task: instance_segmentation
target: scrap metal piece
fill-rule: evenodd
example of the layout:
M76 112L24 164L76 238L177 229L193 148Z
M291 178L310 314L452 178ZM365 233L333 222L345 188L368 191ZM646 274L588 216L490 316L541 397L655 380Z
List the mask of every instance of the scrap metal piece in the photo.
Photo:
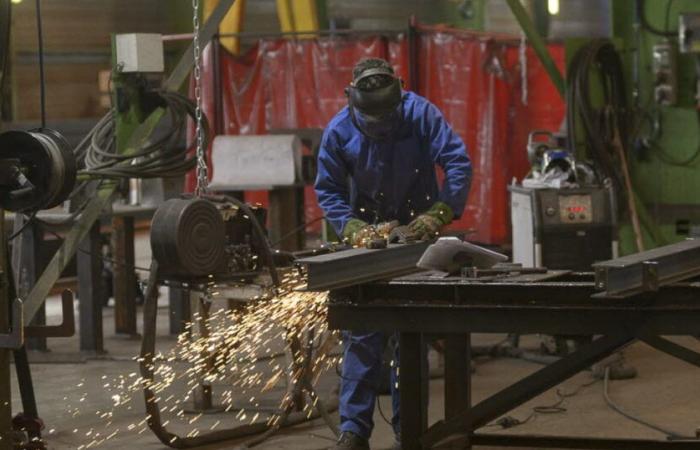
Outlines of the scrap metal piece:
M308 274L307 289L313 291L321 291L340 288L403 275L418 271L416 264L431 242L419 242L412 244L390 244L384 249L355 248L343 251L297 260L297 263L307 266Z
M694 277L700 275L700 240L689 239L678 243L631 255L607 261L594 264L593 268L595 272L595 286L597 290L604 291L593 296L601 298L624 298L638 293L657 291L662 286Z
M24 326L24 331L25 337L42 337L46 338L51 337L72 337L75 333L74 297L72 291L67 289L62 292L61 304L62 314L62 323L58 325L28 326Z

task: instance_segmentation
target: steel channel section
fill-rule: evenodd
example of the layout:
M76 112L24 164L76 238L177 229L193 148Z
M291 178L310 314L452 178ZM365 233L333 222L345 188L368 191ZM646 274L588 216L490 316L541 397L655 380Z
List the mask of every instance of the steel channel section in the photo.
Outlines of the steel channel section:
M375 249L357 248L301 259L296 262L307 267L308 274L307 289L312 291L334 289L393 277L417 271L416 264L431 242L421 242L413 244L400 244L390 245L384 249Z
M596 288L605 292L598 295L602 297L624 297L644 291L653 291L664 285L695 276L700 274L700 239L698 240L689 240L644 252L594 264Z

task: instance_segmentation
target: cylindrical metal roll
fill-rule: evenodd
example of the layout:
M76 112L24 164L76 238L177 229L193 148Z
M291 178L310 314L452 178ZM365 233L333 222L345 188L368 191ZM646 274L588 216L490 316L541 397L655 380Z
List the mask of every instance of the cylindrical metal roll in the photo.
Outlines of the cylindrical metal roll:
M221 214L212 202L202 199L170 199L160 206L153 217L151 229L151 244L153 257L158 263L159 269L163 274L190 277L199 277L217 273L222 266L225 252L225 225Z
M0 200L4 208L11 211L23 211L46 209L52 208L59 205L68 198L75 185L77 169L74 155L67 142L60 133L49 129L42 129L29 131L10 131L0 134L0 159L14 159L19 160L22 173L34 188L21 195L15 195L9 191L4 194Z

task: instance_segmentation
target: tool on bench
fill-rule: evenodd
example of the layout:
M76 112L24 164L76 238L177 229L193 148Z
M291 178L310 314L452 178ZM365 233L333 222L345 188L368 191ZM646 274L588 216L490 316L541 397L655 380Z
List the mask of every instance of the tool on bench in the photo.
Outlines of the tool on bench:
M458 272L465 266L483 269L491 268L498 263L503 263L509 260L507 256L467 242L455 237L444 237L439 239L427 249L418 262L417 267L427 270L433 270L441 272L452 273Z

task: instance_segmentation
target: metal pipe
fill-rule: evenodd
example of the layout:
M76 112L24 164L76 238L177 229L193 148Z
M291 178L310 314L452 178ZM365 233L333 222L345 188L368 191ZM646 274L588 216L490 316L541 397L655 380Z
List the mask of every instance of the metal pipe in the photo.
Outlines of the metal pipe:
M323 36L329 36L339 35L343 36L366 35L371 35L375 34L382 35L398 35L406 32L406 29L388 29L384 30L370 29L323 29L325 30L309 31L269 32L238 32L220 33L215 36L217 38L234 37L242 39L254 39L290 37L313 34ZM193 33L183 33L181 34L163 35L163 41L166 42L189 40L193 39Z

